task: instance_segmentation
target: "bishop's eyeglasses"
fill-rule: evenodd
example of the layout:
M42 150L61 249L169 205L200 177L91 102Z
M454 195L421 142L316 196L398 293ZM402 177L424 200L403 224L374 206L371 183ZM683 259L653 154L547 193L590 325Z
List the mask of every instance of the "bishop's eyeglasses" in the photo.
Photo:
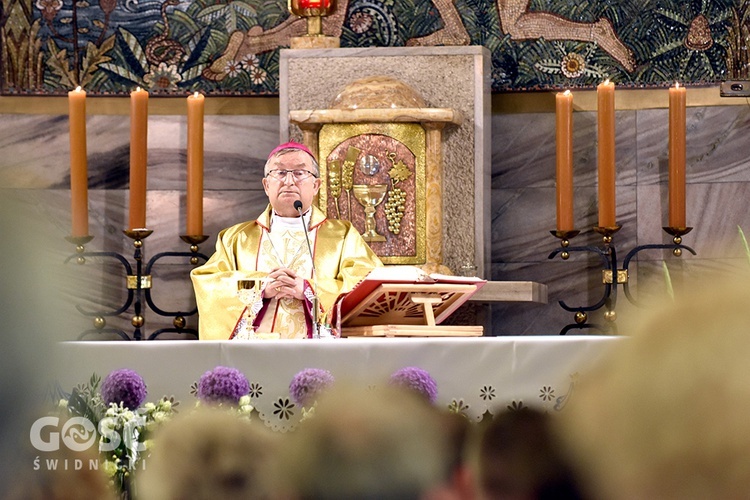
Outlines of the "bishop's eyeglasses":
M287 170L279 169L275 169L268 172L267 176L281 182L285 181L288 175L291 174L294 182L299 182L304 180L312 176L316 178L318 177L315 173L302 169Z

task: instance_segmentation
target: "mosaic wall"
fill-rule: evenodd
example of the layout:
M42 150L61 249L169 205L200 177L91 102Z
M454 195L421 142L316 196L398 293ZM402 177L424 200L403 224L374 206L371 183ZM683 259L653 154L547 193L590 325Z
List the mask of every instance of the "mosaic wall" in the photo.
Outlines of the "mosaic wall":
M323 32L340 37L342 47L437 45L485 45L492 53L492 89L496 92L593 86L607 76L621 85L637 87L666 85L676 80L689 84L705 84L727 79L749 79L750 0L357 0L340 0L334 13L323 20ZM94 0L2 0L0 7L0 31L2 47L0 91L4 94L61 94L79 84L92 94L125 94L138 85L155 93L182 94L196 90L216 95L278 95L278 49L289 46L290 37L304 33L305 20L289 15L285 1L249 0Z

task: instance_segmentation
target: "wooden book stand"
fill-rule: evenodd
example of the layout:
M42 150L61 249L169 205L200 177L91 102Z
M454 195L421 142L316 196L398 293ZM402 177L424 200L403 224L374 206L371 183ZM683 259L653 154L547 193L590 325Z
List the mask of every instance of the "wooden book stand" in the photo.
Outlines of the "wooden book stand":
M370 279L366 279L341 299L339 313L342 337L359 336L374 336L387 337L410 336L420 337L437 336L482 336L483 326L443 326L439 324L445 320L486 282L478 278L468 278L431 275L415 283Z

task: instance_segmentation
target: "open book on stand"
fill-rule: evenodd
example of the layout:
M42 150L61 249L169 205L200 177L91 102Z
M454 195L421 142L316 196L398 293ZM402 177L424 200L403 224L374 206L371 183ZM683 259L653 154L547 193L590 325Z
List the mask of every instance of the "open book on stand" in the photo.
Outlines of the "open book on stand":
M482 278L437 274L426 274L421 269L411 266L392 266L373 269L371 273L349 292L338 299L334 313L334 324L343 336L482 336L483 326L445 326L439 325L486 283Z

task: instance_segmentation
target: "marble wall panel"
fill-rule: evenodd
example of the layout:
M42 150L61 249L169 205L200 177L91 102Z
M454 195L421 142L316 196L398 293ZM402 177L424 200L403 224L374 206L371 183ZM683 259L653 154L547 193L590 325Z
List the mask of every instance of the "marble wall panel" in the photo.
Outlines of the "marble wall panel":
M683 242L695 250L699 259L732 259L741 257L745 253L738 227L742 228L746 236L750 237L750 213L744 207L744 200L750 199L750 182L739 182L725 183L699 183L689 184L686 191L687 205L686 217L688 226L694 227L692 231L683 237ZM666 220L666 215L658 216L667 213L667 190L665 185L647 185L638 187L639 194L638 217L642 222L639 226L639 243L654 242L666 242L670 240L661 229Z
M3 153L3 160L0 164L0 186L10 188L67 188L69 184L69 141L67 116L54 115L26 115L8 114L0 116L3 134L0 138L0 149ZM205 171L205 189L258 189L267 154L278 144L278 116L206 116L204 125ZM115 115L95 115L87 117L87 141L89 180L90 189L110 189L127 188L129 179L129 118ZM151 115L148 124L148 189L153 190L183 190L186 183L186 118L182 116L163 116Z
M123 229L127 226L128 216L127 208L128 200L128 190L89 190L89 216L90 234L95 238L85 246L89 251L112 251L131 256L133 252L132 241L123 234ZM254 218L264 210L268 202L264 192L256 190L207 190L204 194L204 233L209 236L208 240L200 245L202 251L212 252L219 231L233 224ZM184 192L150 190L147 196L147 226L154 232L144 240L144 251L147 256L160 252L187 250L188 246L178 237L185 233L184 226L185 196ZM66 190L13 190L17 193L37 202L37 210L44 214L52 234L64 245L73 246L63 240L70 234L70 193Z
M492 188L546 187L555 185L555 113L525 113L516 114L492 115ZM597 129L595 112L574 112L574 164L575 186L597 186ZM636 160L637 156L636 115L635 111L616 111L616 179L619 186L636 184Z
M747 144L750 131L750 107L736 106L716 106L714 107L689 107L686 111L687 126L686 139L686 155L687 159L686 174L687 183L723 182L750 181ZM668 181L668 109L638 110L637 138L638 150L638 183L642 185Z
M549 253L559 246L559 240L549 233L555 229L555 188L529 188L525 189L492 189L492 249L493 263L526 262L544 262ZM596 199L596 188L586 187L575 189L577 219L581 234L571 240L571 245L577 246L599 244L602 237L591 229L597 224ZM636 189L626 186L616 188L616 196L618 205L617 220L623 227L615 236L615 241L622 245L632 246L636 245ZM493 275L493 279L512 279Z

